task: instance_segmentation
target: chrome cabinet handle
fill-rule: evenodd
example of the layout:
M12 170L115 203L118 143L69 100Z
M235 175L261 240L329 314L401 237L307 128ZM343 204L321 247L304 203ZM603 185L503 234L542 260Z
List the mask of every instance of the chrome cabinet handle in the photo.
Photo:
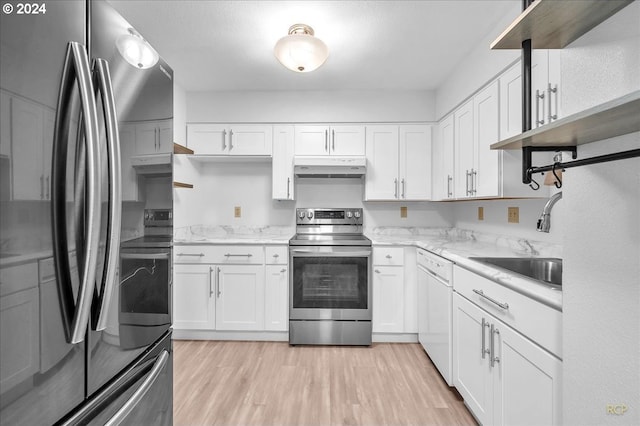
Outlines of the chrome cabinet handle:
M540 100L544 101L545 94L540 92L539 90L536 90L536 123L537 125L541 125L545 124L545 122L544 117L541 121L539 118L540 114L539 112L539 108Z
M226 129L222 131L222 151L226 150Z
M213 269L211 266L209 269L209 288L210 292L209 297L211 298L213 295L213 280L212 275Z
M451 197L453 195L451 189L452 179L453 179L451 175L447 175L447 197Z
M199 253L195 254L189 253L177 253L176 256L189 256L200 257L204 257L204 253Z
M467 196L470 195L469 182L470 173L469 170L466 170L465 173L465 182L466 190L465 192Z
M44 175L41 175L40 178L40 198L41 200L44 199Z
M74 344L83 342L90 313L96 275L100 233L101 203L101 181L99 138L96 101L94 95L90 66L85 46L76 42L69 41L64 62L55 121L53 157L52 166L52 212L54 251L60 255L55 256L58 289L61 300L61 308L65 321L65 334L68 342ZM77 173L75 186L82 187L84 196L76 199L83 200L85 209L84 232L76 232L83 235L84 244L78 246L79 252L81 282L74 307L73 300L73 291L70 287L71 275L67 254L69 250L67 235L66 197L65 193L69 126L68 122L72 113L71 100L75 92L76 82L80 101L82 126L85 138L78 152L87 154L82 156L84 173ZM86 179L86 185L80 183L79 179ZM76 206L81 210L83 206Z
M104 425L107 426L116 426L120 424L140 402L155 382L166 365L169 358L169 354L167 350L163 350L158 357L151 370L148 377L145 380L118 412Z
M254 256L250 253L246 254L238 254L226 253L224 256L228 258L229 257L250 257Z
M473 169L471 169L471 194L474 195L477 193L477 171Z
M398 199L398 178L394 179L394 189L395 187L394 194L394 198Z
M495 355L495 335L499 335L500 334L498 329L494 327L492 323L490 331L491 335L490 346L490 364L492 368L496 365L494 364L500 362L500 358L499 357Z
M98 57L95 62L95 90L101 94L105 122L108 160L109 196L107 258L104 276L104 282L100 314L95 329L98 331L106 329L108 311L111 305L111 298L115 284L117 274L119 259L121 218L122 214L122 204L121 177L122 173L119 134L114 94L108 62ZM159 129L158 132L158 150L159 148Z
M551 83L548 83L547 95L548 99L548 121L550 122L557 119L557 101L558 97L557 92L557 86L552 88L552 87ZM551 95L552 93L555 94L556 106L556 114L552 114L551 111L552 104Z
M405 189L405 181L404 177L401 181L402 190L401 194L401 198L406 198Z
M332 129L332 151L336 152L335 151L335 130Z
M159 133L158 129L154 129L154 146L156 151L160 150L159 149Z
M222 292L220 278L220 273L221 269L220 267L216 267L216 284L217 298L220 298Z
M48 201L50 198L50 178L48 175L45 179L45 197Z
M287 199L291 198L290 197L290 180L292 179L288 178L287 179Z
M325 130L325 151L329 152L328 151L328 130Z
M231 129L229 133L229 150L230 152L233 148L233 130Z
M489 323L485 321L485 320L483 316L481 326L482 340L482 344L481 353L482 359L485 359L485 355L489 353L489 349L486 349L485 328L489 328Z
M503 309L508 310L509 306L507 302L503 303L499 302L492 298L484 294L482 290L473 289L473 292L477 294L487 300L493 303Z

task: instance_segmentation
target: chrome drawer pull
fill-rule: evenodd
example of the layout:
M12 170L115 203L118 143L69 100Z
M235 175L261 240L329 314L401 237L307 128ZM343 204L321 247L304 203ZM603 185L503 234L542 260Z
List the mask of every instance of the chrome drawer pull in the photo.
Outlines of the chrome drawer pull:
M508 303L501 303L490 297L485 295L482 290L473 289L473 292L493 303L503 309L507 310L510 308L509 307Z
M246 254L235 254L227 253L223 256L228 257L251 257L254 256L250 253Z
M192 253L177 253L177 256L188 256L203 257L204 255L204 253L190 254Z

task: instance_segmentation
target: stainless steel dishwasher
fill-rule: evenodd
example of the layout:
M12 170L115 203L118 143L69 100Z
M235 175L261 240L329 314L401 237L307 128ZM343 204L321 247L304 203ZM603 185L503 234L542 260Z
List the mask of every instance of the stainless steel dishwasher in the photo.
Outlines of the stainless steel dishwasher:
M452 387L452 262L422 249L417 249L418 277L418 335L419 341L448 385Z

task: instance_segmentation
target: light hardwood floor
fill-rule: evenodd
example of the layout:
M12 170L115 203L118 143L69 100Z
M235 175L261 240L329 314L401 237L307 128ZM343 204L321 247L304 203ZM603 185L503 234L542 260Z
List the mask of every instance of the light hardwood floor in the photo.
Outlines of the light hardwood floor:
M174 422L175 426L192 425L476 425L457 392L449 389L419 344L375 344L370 347L300 346L292 347L282 342L174 341Z

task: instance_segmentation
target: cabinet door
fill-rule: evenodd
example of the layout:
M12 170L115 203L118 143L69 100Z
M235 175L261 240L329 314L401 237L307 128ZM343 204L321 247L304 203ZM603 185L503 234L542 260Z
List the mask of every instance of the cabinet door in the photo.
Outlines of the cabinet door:
M455 164L455 198L465 198L470 196L470 187L471 179L470 175L474 166L474 160L473 117L473 100L470 100L455 111L454 116Z
M558 359L499 321L493 319L494 329L494 355L498 358L492 371L494 378L494 425L561 425L562 362Z
M122 201L140 201L141 197L138 182L138 176L131 164L131 158L136 152L136 133L134 124L119 124L119 136L121 152L122 184Z
M157 123L158 133L158 153L169 153L173 152L173 120L165 120Z
M546 94L551 97L547 101L549 122L552 122L562 117L561 92L562 87L561 74L561 50L554 50L548 50L548 90L552 90Z
M173 291L173 324L175 329L215 329L215 301L213 269L212 265L185 265L175 264L174 268Z
M500 139L502 140L522 133L522 93L521 64L517 63L499 77L500 115Z
M431 200L431 156L432 152L431 133L431 126L425 125L405 125L399 127L399 167L400 189L400 198L410 200Z
M34 288L27 290L0 297L0 359L2 359L2 370L0 370L0 393L13 388L26 379L31 378L39 369L40 356L39 349L39 319L40 318L38 288ZM17 330L20 330L19 336L15 335Z
M39 200L44 199L45 195L43 168L44 119L44 108L34 103L28 102L18 98L12 98L11 103L12 152L13 200Z
M147 122L143 123L139 123L135 125L135 136L136 154L140 155L149 154L154 154L158 152L158 143L159 139L158 134L158 127L156 122Z
M494 81L474 97L474 160L475 167L472 174L472 196L478 197L501 196L499 182L500 172L500 151L490 149L491 144L498 142L499 132L498 82Z
M294 200L294 177L293 168L294 146L294 126L274 126L273 130L272 169L272 198L278 200Z
M0 129L0 155L11 157L11 98L9 94L3 91L0 91L0 114L1 112L0 121L1 124Z
M215 273L217 278L216 325L217 330L264 330L264 279L265 273L264 266L254 265L225 265L216 267Z
M266 265L265 284L265 329L273 331L287 331L288 327L289 311L288 307L289 303L288 295L289 281L288 269L286 265Z
M187 147L193 150L196 155L222 155L228 153L227 130L226 125L214 124L187 124Z
M365 156L365 126L332 126L330 130L331 132L331 142L330 151L331 155L352 156Z
M404 330L404 276L403 267L399 266L374 266L373 283L373 313L372 324L373 332L390 333L402 333Z
M296 156L309 156L328 155L330 154L329 143L329 126L295 125L295 150L294 152Z
M493 411L493 386L488 349L489 341L489 330L490 316L459 295L454 293L453 303L453 384L463 397L466 404L482 424L488 425L493 423L492 415Z
M272 126L268 125L234 125L229 129L228 144L229 148L228 155L257 155L255 156L263 155L267 156L272 154Z
M441 199L447 199L454 198L454 187L455 183L454 168L455 161L454 150L455 143L454 136L454 115L449 115L439 125L440 130L439 135L439 144L441 155L441 172L439 181L440 190L442 193Z
M382 125L378 126L367 126L366 135L366 151L367 165L365 189L365 200L394 200L398 199L399 191L398 171L399 163L399 137L398 126L388 125Z
M532 85L532 128L536 128L548 123L547 97L548 79L548 51L543 49L536 49L532 51L531 77Z

